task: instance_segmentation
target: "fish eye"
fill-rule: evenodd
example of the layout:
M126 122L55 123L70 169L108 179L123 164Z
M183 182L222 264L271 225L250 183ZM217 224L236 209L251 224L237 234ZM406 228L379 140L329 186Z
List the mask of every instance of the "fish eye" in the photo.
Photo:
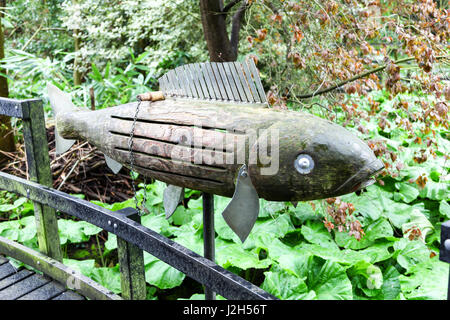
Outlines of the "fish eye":
M307 154L299 154L296 159L294 165L297 171L302 174L309 174L314 168L314 160Z

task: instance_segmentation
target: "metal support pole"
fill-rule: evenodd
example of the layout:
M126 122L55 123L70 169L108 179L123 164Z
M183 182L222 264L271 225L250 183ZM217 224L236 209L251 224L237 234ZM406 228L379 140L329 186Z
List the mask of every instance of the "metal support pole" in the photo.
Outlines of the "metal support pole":
M52 187L52 176L50 166L48 143L46 133L44 112L41 100L28 100L21 103L23 118L23 131L29 176L30 180L48 187ZM58 229L56 211L49 207L34 201L34 211L36 220L38 241L40 251L55 260L62 261L62 254Z
M136 246L127 242L119 237L117 237L118 253L121 279L122 297L128 300L146 300L146 295L145 267L144 264L143 251ZM117 211L133 221L140 223L140 217L135 208L124 208L124 209Z
M214 195L207 193L203 193L202 197L203 201L203 227L204 249L204 257L214 262L215 260L215 240L214 217ZM204 293L205 291L205 300L216 300L216 294L211 290L205 286Z

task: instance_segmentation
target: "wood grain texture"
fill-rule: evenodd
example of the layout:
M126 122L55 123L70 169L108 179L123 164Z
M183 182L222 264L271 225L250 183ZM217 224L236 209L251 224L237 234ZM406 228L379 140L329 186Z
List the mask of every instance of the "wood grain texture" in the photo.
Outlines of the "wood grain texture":
M163 101L151 102L141 102L133 134L134 170L143 175L171 184L229 197L234 193L236 174L243 163L247 164L252 182L261 198L276 201L294 201L318 199L336 196L351 192L359 181L351 181L346 188L338 189L370 162L377 159L366 144L344 128L329 121L305 113L264 108L256 104L235 104L224 102L212 102L178 98L168 98ZM65 139L85 139L96 146L107 155L126 166L130 166L129 144L137 103L129 103L124 105L91 112L68 113L57 117L57 129ZM296 171L294 163L300 153L307 153L314 159L315 167L311 174L303 175ZM363 181L367 176L360 176Z

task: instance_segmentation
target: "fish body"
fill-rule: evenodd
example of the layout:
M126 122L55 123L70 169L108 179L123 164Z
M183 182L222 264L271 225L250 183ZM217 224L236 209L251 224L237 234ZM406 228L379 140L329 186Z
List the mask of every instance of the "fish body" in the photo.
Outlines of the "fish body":
M328 198L351 192L381 168L382 164L365 143L345 129L329 121L302 112L282 111L266 108L216 102L192 101L184 99L168 99L161 101L140 103L138 116L134 126L133 142L134 170L143 175L174 185L229 197L233 195L237 173L242 164L247 164L250 177L260 198L273 201L295 201ZM127 104L95 111L74 110L58 114L56 120L57 131L63 138L87 140L111 158L126 166L130 166L129 143L138 101ZM310 156L314 163L314 167L307 175L296 170L295 161L302 154ZM263 145L268 152L261 152Z

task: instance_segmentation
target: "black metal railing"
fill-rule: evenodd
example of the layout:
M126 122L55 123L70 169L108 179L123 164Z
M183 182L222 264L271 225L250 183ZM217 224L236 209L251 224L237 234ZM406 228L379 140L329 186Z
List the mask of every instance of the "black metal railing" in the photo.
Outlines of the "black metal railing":
M450 264L450 220L441 225L441 240L439 258L442 261ZM449 275L448 290L447 299L450 300L450 268L449 270Z
M0 98L0 114L23 119L23 130L30 181L0 171L0 188L26 197L34 202L39 246L41 254L37 259L44 262L42 254L61 262L62 256L58 233L56 210L73 216L97 226L117 236L122 288L122 296L128 299L145 299L145 281L143 255L143 250L172 266L205 286L206 299L214 299L216 292L228 299L269 300L276 298L253 284L214 263L214 252L213 195L204 194L204 224L205 258L173 241L141 225L136 210L129 208L114 212L52 188L52 179L50 169L43 108L41 100L17 100ZM15 249L9 244L2 247L11 254ZM28 252L27 261L33 261ZM55 265L56 261L47 263Z

